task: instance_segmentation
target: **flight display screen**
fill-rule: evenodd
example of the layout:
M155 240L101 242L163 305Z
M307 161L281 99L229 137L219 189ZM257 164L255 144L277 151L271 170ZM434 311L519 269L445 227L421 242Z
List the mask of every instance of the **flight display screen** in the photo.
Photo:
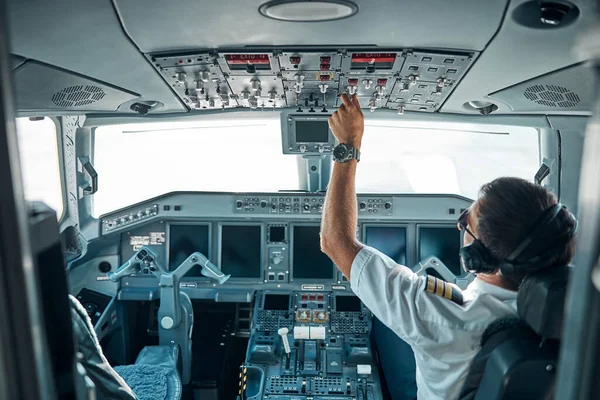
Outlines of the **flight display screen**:
M293 226L293 279L333 279L334 273L333 262L320 250L320 226Z
M419 234L418 256L420 260L430 256L435 256L441 260L448 268L452 273L458 276L462 274L462 270L459 257L461 242L460 233L456 227L420 227Z
M174 270L180 265L194 252L199 252L206 256L210 261L209 246L209 225L188 225L171 225L169 232L169 262L168 267L170 271ZM201 266L198 265L192 268L185 276L201 277Z
M285 311L289 309L290 299L290 295L274 294L266 294L264 301L264 310Z
M235 278L259 278L261 275L261 226L231 225L222 225L221 248L221 270Z
M397 263L402 265L406 265L407 243L407 233L405 227L383 227L367 226L365 233L365 244L378 250L389 257Z
M324 143L328 142L329 136L329 128L327 120L319 121L313 121L299 120L296 121L295 130L296 142L303 143Z
M335 311L340 312L361 312L361 302L359 298L354 296L335 296Z

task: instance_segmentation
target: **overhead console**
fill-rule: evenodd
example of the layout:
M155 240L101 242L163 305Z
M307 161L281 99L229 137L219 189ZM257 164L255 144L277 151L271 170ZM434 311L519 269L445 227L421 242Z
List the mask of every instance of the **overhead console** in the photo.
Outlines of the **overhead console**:
M269 109L291 107L300 112L313 113L328 112L339 105L341 93L357 94L362 107L374 111L378 109L394 109L403 114L404 110L431 112L437 111L464 75L479 53L470 51L461 52L438 50L350 48L332 48L319 51L281 48L249 51L230 50L187 53L164 53L147 55L154 66L190 110L203 110L233 108Z

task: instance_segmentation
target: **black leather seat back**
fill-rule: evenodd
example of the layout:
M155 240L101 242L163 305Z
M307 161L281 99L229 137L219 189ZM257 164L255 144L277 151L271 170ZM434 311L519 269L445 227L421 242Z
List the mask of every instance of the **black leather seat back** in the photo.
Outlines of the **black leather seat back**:
M75 393L73 378L74 361L75 357L74 340L71 325L70 305L67 297L68 293L68 287L65 266L60 239L56 212L41 202L28 203L31 243L33 255L36 259L36 272L40 294L43 300L41 306L52 371L56 385L58 397L62 399L74 399Z
M489 326L482 338L482 348L473 361L459 398L463 400L480 399L492 400L547 399L551 398L557 366L567 284L571 267L561 267L544 270L526 277L521 286L518 294L517 303L519 318L499 320Z

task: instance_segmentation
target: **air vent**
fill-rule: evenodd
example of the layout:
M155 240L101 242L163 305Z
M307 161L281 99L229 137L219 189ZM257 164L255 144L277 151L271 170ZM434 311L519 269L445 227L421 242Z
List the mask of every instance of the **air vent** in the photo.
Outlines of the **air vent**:
M104 98L105 92L99 86L85 85L76 85L67 87L56 93L52 97L52 102L58 106L63 108L80 107L92 104Z
M534 85L529 87L525 90L524 95L527 99L540 105L543 105L549 107L566 108L570 108L574 107L580 103L580 97L572 91L564 87L555 85Z

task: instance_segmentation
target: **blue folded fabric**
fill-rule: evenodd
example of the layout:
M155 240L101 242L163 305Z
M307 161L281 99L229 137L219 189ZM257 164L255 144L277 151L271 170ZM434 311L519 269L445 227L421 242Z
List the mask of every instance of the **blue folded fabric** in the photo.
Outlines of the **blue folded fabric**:
M113 369L122 377L136 395L139 400L165 400L167 395L167 375L170 370L164 367L145 364L139 364L135 365L118 366Z

